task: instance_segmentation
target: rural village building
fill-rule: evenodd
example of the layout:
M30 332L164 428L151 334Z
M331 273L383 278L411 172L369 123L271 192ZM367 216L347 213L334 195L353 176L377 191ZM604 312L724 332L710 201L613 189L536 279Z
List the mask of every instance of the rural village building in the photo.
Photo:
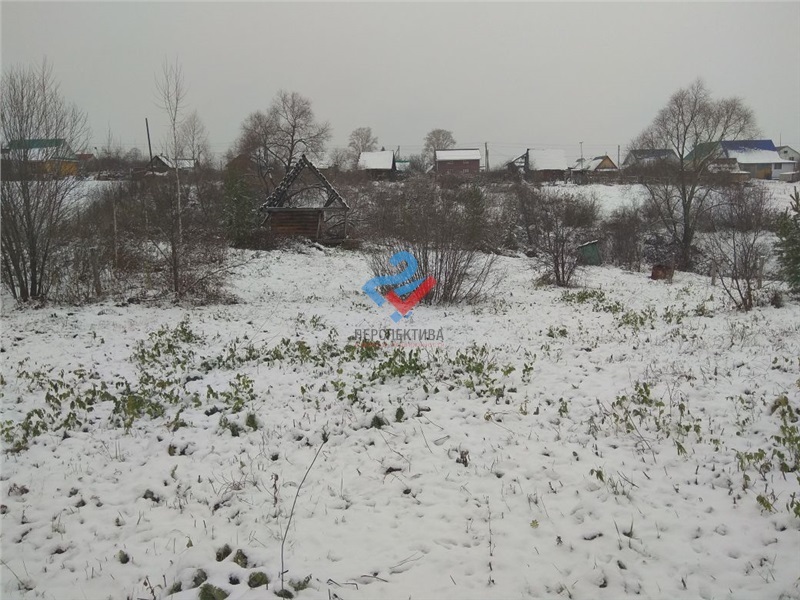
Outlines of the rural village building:
M633 149L627 155L621 166L624 169L632 167L650 167L665 162L678 162L678 154L672 149Z
M74 152L65 139L59 138L52 139L36 139L12 140L2 150L2 169L5 177L10 178L21 168L27 168L32 174L59 177L74 176L78 174L78 155Z
M518 172L531 173L534 175L534 179L540 181L556 181L563 180L569 167L564 150L558 149L527 149L525 153L507 163L507 167Z
M357 169L365 171L372 179L383 179L390 178L397 172L397 165L395 160L394 151L385 151L365 152L361 152L357 165Z
M448 149L448 150L435 150L435 171L439 174L476 174L480 172L480 168L481 154L479 149Z
M741 170L748 172L751 178L764 179L779 179L787 177L795 171L795 162L782 158L771 140L726 140L700 144L687 155L687 160L703 160L710 155L715 159L736 159Z
M782 160L786 160L791 161L796 163L800 163L800 152L788 146L780 146L775 148Z
M175 170L175 164L170 158L163 155L156 155L148 164L146 168L147 172L154 172L158 174L163 174ZM177 158L177 165L179 171L187 171L196 168L198 162L194 159L188 158Z
M570 170L569 175L576 183L585 183L591 180L602 180L616 175L619 171L613 160L607 155L603 155L590 158L578 159L575 164Z

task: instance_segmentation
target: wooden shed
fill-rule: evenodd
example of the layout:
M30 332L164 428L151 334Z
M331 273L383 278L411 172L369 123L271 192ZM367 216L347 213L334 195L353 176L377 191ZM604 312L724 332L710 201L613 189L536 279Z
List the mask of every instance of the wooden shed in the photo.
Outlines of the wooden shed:
M347 222L349 206L317 168L303 155L300 159L290 170L260 208L266 215L262 225L268 227L273 236L298 237L307 238L315 242L340 243L347 237Z

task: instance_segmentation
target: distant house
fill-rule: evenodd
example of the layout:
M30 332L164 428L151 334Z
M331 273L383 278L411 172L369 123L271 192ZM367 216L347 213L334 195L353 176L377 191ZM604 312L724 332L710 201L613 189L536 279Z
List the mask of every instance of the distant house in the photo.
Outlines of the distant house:
M627 155L621 166L624 169L632 167L650 167L665 162L678 162L678 155L673 149L633 149Z
M436 150L435 155L435 171L439 174L475 174L480 172L480 166L481 154L479 149L450 149L446 150Z
M604 155L591 158L578 159L572 169L574 171L592 172L611 171L618 171L617 167L613 160L607 155Z
M717 158L710 161L707 167L708 172L717 175L722 176L733 182L740 183L746 182L750 177L749 172L743 170L735 158Z
M726 140L700 144L687 155L687 161L702 161L709 158L716 159L724 158L736 159L741 169L749 173L751 178L764 179L781 179L784 174L788 174L794 171L794 161L784 160L779 154L772 141L768 140Z
M791 172L786 172L786 168L782 168L779 178L784 181L795 182L800 181L800 153L789 146L779 146L776 149L782 160L788 160L793 162L793 167Z
M569 174L572 179L579 183L584 183L591 180L600 179L604 179L612 175L617 174L619 170L613 160L607 155L602 155L589 158L578 159L573 167L571 167Z
M559 149L527 149L525 153L507 163L508 168L528 174L533 174L534 179L541 181L552 181L563 180L569 167L564 151Z
M170 158L163 155L156 155L148 164L146 170L153 173L162 174L175 170L175 164ZM177 158L177 166L179 171L187 171L192 170L197 167L197 162L195 159L187 158Z
M776 150L781 158L782 160L786 160L798 163L800 162L800 152L797 151L788 146L777 146Z
M377 151L375 152L361 152L357 165L357 169L365 171L368 175L374 179L383 179L392 177L398 169L393 151Z
M783 172L789 173L794 170L794 161L782 160L771 140L743 140L741 141L724 141L720 143L722 150L727 158L735 158L739 164L742 170L748 171L752 177L762 179L779 179Z
M228 161L225 166L225 170L228 172L232 172L238 174L246 174L257 169L256 163L247 153L239 153Z
M45 175L57 177L65 177L78 175L78 156L64 138L54 138L52 139L34 139L12 140L2 150L3 170L5 174L22 174L19 170L26 170L28 175Z

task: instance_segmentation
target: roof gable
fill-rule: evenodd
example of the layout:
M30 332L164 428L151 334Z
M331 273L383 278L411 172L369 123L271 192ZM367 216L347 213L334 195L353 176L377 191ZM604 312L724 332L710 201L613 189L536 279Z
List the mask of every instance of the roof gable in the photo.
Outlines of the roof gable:
M696 145L686 156L686 161L702 161L714 156L718 153L721 147L719 142L704 142Z
M673 149L665 148L659 149L632 149L626 159L631 158L637 160L662 160L677 157L677 155Z
M375 170L393 170L395 167L394 151L377 151L375 152L361 152L358 162L358 169Z
M318 208L337 208L349 210L349 206L341 196L331 185L321 172L303 154L295 165L288 171L280 183L261 206L259 210L266 211L271 208L310 208L314 201L324 197L323 206ZM310 185L305 181L300 181L300 176L306 169L316 185Z
M617 166L608 155L604 155L598 156L592 158L578 159L573 169L581 171L591 171L616 170Z

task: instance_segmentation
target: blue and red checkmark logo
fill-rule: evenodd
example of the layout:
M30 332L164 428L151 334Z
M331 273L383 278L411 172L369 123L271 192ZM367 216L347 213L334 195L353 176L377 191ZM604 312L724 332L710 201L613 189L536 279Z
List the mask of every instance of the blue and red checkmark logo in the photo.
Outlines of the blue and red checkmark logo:
M411 315L412 310L430 291L437 283L435 279L429 276L423 279L412 280L418 269L418 264L416 259L410 252L402 251L393 255L388 261L392 266L400 268L403 263L406 267L399 273L376 277L368 281L362 289L379 307L384 305L387 301L396 309L391 316L392 320L397 323ZM383 294L380 289L392 288Z

